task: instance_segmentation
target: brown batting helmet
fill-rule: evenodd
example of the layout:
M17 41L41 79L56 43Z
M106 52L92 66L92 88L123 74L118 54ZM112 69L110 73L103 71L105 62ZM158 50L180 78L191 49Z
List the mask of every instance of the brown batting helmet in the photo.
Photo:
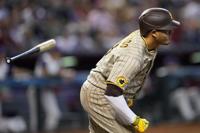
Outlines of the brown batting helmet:
M180 22L174 20L171 14L167 9L161 8L148 8L150 9L146 9L140 16L139 19L139 23L140 31L142 36L146 36L150 31L155 30L172 30L180 25Z

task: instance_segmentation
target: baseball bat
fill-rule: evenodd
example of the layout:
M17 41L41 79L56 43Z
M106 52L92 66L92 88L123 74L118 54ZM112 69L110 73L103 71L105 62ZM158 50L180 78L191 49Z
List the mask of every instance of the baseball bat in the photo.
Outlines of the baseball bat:
M53 39L51 39L49 40L39 44L32 48L20 54L10 58L8 57L7 56L6 61L9 65L12 61L14 61L21 58L30 56L31 55L36 53L40 53L48 50L54 47L55 47L56 41Z

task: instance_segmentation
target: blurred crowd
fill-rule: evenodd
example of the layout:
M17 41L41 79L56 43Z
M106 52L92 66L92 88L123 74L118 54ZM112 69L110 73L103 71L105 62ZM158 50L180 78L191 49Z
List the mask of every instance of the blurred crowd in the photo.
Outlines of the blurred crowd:
M56 38L58 50L64 54L79 54L83 53L94 54L102 53L109 48L116 42L129 33L138 28L138 17L143 10L150 7L163 7L169 9L177 20L178 20L183 24L180 28L176 30L173 36L174 44L180 45L186 43L191 44L190 48L193 49L198 47L200 31L200 5L199 0L149 0L148 2L144 0L55 0L0 0L0 44L2 47L6 47L8 53L11 54L22 51L50 38Z
M63 113L70 112L82 112L79 101L79 90L82 83L86 78L88 71L80 72L72 67L78 65L76 59L72 56L92 56L101 55L107 51L112 45L131 32L138 29L138 17L144 9L151 7L163 7L169 9L174 15L173 17L181 22L181 26L175 30L172 36L172 45L165 47L161 47L160 51L167 55L163 60L158 60L156 64L156 68L147 81L142 92L138 102L134 108L147 117L153 123L158 123L162 121L168 121L177 120L190 122L200 120L200 89L199 79L200 75L198 67L200 61L200 57L197 52L194 56L193 61L197 63L196 67L187 65L180 53L188 52L192 53L196 51L200 50L200 0L0 0L0 82L0 131L8 132L12 131L19 132L28 129L27 124L31 130L36 130L36 117L33 110L36 109L34 102L31 98L36 93L33 88L38 88L32 85L24 86L24 81L20 87L15 81L16 86L6 86L4 81L11 77L18 81L29 80L35 83L34 77L39 79L43 82L39 97L44 115L43 129L49 131L55 130L63 119L72 120L76 120L75 125L80 124L82 118L72 114L68 115ZM6 56L12 56L31 48L36 45L53 37L56 41L56 49L43 54L37 58L25 62L32 66L31 70L19 66L28 65L23 62L19 65L8 66L4 60ZM21 116L20 110L24 113L33 111L28 119ZM62 83L52 85L55 78L59 79L62 78ZM22 102L23 107L19 109L18 105L14 99L15 98ZM176 52L179 56L175 54L169 57L167 51L171 55L172 51ZM29 111L23 110L28 107ZM42 85L37 80L37 84ZM28 125L25 120L29 120ZM47 81L43 79L52 79Z

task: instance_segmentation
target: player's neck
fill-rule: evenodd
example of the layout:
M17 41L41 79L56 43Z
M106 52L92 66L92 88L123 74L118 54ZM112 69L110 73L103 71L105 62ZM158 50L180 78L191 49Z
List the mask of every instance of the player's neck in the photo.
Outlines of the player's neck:
M145 44L148 50L151 51L157 49L159 45L156 43L155 42L153 38L149 37L143 37L143 38L145 42Z

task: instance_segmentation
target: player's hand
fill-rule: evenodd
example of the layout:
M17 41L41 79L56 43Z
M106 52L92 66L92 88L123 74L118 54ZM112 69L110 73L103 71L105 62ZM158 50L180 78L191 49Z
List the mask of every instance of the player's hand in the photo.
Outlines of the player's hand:
M149 125L149 121L145 120L147 119L142 118L141 119L138 115L134 123L133 124L134 129L136 130L140 133L141 133L145 132Z

